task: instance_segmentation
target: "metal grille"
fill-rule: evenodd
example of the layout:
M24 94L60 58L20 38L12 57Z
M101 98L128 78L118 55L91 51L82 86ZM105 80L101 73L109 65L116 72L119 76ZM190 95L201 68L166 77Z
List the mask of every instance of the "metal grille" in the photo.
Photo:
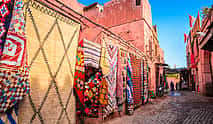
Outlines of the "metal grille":
M20 104L19 111L19 123L23 124L27 123L44 124L48 123L55 124L68 124L75 123L75 100L73 94L73 83L75 59L76 51L78 40L80 25L64 17L56 12L52 11L46 7L36 1L32 1L25 2L25 6L26 28L29 60L31 91L30 95Z

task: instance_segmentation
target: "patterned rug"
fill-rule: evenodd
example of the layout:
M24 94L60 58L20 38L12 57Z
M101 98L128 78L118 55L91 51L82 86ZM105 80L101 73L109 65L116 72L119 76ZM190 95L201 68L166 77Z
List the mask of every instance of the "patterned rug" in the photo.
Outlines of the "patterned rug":
M99 68L99 64L101 53L101 46L98 44L88 40L84 39L84 60L85 66L90 66L95 68Z
M130 55L131 62L132 68L132 79L133 89L134 93L133 91L134 105L135 107L141 104L141 87L142 89L141 84L141 59L137 59L137 57L135 55L131 54Z
M0 3L0 16L1 14L0 19L1 19L0 24L0 41L1 39L0 46L0 57L2 56L4 47L6 40L7 33L11 22L12 16L15 16L13 15L14 1L16 0L1 0Z
M101 80L102 76L100 72L95 73L97 74L91 76L88 82L85 82L84 88L85 86L84 97L84 102L85 108L84 110L87 116L90 117L98 117L99 101L99 89L101 82Z
M81 40L78 45L77 52L76 60L76 64L74 78L74 91L76 98L76 111L79 116L80 113L81 115L84 110L84 97L83 93L84 88L85 74L84 59L83 44L83 40Z
M118 51L118 58L117 62L118 60L117 65L117 77L116 92L116 96L118 108L118 112L121 112L123 107L123 83L122 70L121 53L119 49Z
M107 83L108 81L109 100L109 104L110 105L106 106L106 113L109 114L113 112L116 108L116 84L117 68L117 61L118 47L111 45L107 43L106 44L107 52L109 56L108 61L109 59L110 68L110 72L106 77Z
M128 113L131 114L133 113L134 109L134 105L133 92L132 77L131 78L132 71L131 62L129 57L128 56L127 65L127 80L126 91L127 105Z
M13 16L9 18L11 18L10 25L6 35L6 40L1 42L5 42L3 52L0 61L0 94L0 113L5 112L10 108L17 104L18 102L22 100L25 95L29 94L30 90L30 86L28 78L29 74L29 71L27 63L26 45L25 28L25 22L23 14L23 4L22 0L15 0L13 12L11 11L13 9L11 9L13 2L12 0L5 0L0 2L1 6L0 9L1 17L2 21L5 20L9 21L8 20L9 16ZM0 27L2 29L0 33L4 34L0 34L2 38L6 32L6 30L3 30L7 24L6 22L6 25L1 22L2 23Z
M102 78L101 84L100 85L99 96L99 100L101 107L103 107L104 108L107 104L108 106L108 99L109 101L108 96L108 83L105 78Z

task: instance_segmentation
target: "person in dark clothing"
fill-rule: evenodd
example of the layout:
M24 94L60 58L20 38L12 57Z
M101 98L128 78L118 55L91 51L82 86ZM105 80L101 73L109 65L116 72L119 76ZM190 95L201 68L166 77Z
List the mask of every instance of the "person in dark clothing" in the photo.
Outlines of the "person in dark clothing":
M174 84L172 80L170 84L171 91L174 91Z

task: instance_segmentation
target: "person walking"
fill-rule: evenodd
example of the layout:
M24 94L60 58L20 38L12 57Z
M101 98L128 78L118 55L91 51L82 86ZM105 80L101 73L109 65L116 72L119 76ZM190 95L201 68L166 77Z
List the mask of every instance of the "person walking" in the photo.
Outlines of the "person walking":
M172 80L170 83L171 92L172 91L174 91L174 84Z

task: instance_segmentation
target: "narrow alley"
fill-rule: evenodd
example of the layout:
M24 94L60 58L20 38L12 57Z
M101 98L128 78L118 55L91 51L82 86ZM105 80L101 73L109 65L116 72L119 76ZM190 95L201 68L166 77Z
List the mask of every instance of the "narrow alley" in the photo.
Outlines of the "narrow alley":
M201 96L190 91L180 91L180 96L178 95L172 95L171 93L164 97L158 98L144 106L141 107L134 112L134 115L130 116L127 115L120 118L113 119L109 121L104 123L105 124L213 124L213 98L209 97Z

